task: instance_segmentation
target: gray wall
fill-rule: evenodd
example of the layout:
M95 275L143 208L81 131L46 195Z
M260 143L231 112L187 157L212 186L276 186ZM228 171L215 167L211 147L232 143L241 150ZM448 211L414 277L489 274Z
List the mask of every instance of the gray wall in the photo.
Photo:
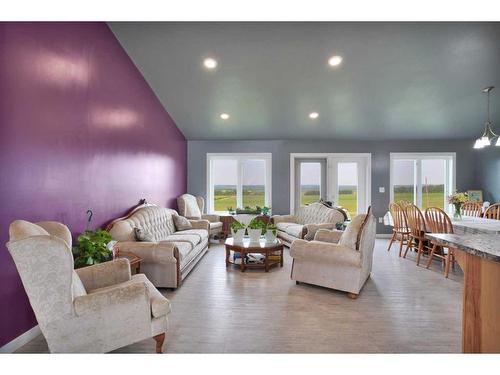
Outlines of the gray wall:
M448 141L438 140L402 141L346 141L342 140L308 141L279 140L265 141L188 141L188 192L192 194L206 196L206 153L272 152L272 206L274 214L281 214L289 212L290 192L290 153L312 153L316 152L331 153L339 152L372 153L372 190L371 195L373 212L376 217L382 217L387 210L389 202L390 152L457 152L457 172L456 181L458 190L467 190L481 185L477 179L478 174L476 168L477 150L472 149L473 140L452 140ZM382 224L378 224L377 233L387 233L390 231ZM378 193L378 186L386 187L385 193ZM496 167L500 167L500 161Z
M477 188L483 190L483 196L484 200L492 202L500 202L500 147L491 147L491 146L486 149L477 150L478 160L478 177L481 183Z

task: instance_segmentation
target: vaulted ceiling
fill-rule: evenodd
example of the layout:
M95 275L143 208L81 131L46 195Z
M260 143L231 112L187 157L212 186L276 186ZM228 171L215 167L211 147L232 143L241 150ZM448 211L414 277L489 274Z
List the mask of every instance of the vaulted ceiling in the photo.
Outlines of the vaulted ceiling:
M373 139L475 138L480 135L485 118L486 98L480 89L489 85L500 85L500 23L237 23L120 22L108 24L187 139ZM492 96L492 119L500 121L500 86ZM203 59L214 57L219 64L213 72L203 67ZM327 62L331 55L342 55L342 65L330 67ZM231 117L227 121L220 118L220 113L228 113ZM309 119L310 112L318 112L318 119Z

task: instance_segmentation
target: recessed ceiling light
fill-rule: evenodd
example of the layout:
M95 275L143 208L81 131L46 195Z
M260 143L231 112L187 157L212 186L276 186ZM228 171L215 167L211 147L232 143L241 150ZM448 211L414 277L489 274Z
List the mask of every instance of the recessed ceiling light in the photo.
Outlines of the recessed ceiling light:
M337 66L341 64L343 59L342 58L341 56L335 55L329 58L328 63L330 66Z
M222 113L221 115L220 113L220 118L224 120L225 120L229 119L230 115L226 113Z
M207 58L203 61L203 65L208 69L214 69L216 68L218 64L216 60L212 58Z
M320 115L316 112L312 112L309 114L309 118L314 119L318 118L319 116Z

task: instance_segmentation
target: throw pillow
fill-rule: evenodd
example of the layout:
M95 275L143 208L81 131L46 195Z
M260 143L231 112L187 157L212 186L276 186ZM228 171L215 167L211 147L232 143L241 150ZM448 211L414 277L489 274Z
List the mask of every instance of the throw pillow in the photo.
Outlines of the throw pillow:
M140 228L136 227L134 230L135 237L137 241L146 242L154 242L154 239L153 235L146 231Z
M185 230L192 229L192 225L190 221L186 218L178 215L173 215L173 220L177 231L181 231Z

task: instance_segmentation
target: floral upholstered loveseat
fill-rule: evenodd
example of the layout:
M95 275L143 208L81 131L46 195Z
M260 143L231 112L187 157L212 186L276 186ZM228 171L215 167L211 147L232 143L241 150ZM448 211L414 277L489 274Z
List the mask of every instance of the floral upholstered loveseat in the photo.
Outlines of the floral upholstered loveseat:
M206 252L208 248L209 232L209 222L205 220L189 220L192 228L184 230L177 230L174 221L174 216L179 216L175 210L161 207L154 205L146 204L136 208L125 217L114 221L107 227L114 240L118 241L115 246L121 251L127 251L132 252L142 258L141 270L156 287L177 288L192 269ZM136 227L153 237L148 241L137 241L135 234Z
M315 234L318 229L334 229L336 224L340 222L344 222L347 218L345 213L341 209L333 207L329 207L322 203L316 202L299 208L295 215L276 215L272 216L272 220L277 227L277 235L286 246L290 246L294 239L298 239L313 240Z

